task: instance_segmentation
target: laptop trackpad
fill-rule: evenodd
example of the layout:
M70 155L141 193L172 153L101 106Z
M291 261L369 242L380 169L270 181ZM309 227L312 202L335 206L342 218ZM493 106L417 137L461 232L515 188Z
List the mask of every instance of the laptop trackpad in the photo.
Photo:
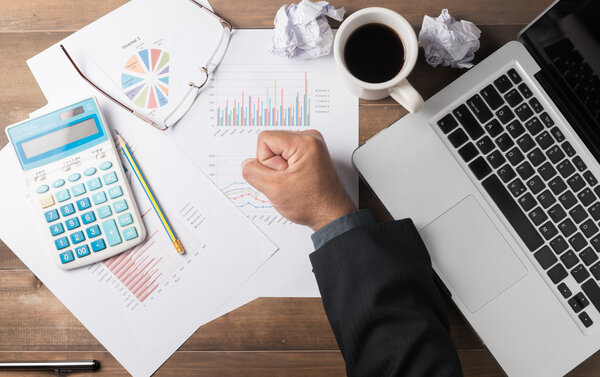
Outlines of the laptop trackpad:
M471 312L477 311L521 278L528 272L513 250L473 196L468 196L460 202L422 229L420 233L437 268L437 272L444 277Z

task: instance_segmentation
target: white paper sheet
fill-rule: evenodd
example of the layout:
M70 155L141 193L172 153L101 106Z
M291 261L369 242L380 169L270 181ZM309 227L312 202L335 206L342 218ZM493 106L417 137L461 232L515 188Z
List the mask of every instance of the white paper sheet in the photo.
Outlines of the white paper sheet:
M150 132L144 136L144 142L132 142L131 146L162 204L169 219L188 252L183 256L177 255L136 179L131 185L149 235L144 244L107 261L72 271L58 269L51 258L31 204L26 197L27 192L17 159L10 144L0 152L0 170L5 178L0 186L0 207L4 210L0 219L0 237L57 297L133 376L149 376L200 326L214 318L215 312L277 248L223 196L218 189L183 156L156 134ZM175 170L166 156L180 165ZM179 172L188 170L188 174L182 176Z
M272 32L268 30L236 30L232 37L227 55L194 106L175 128L168 132L168 137L186 153L196 165L205 171L209 176L279 247L280 251L251 279L235 295L244 297L278 296L320 297L308 256L314 249L310 237L312 231L308 228L290 223L276 212L265 197L246 183L241 176L241 162L246 158L255 156L257 135L261 130L272 129L299 130L313 128L323 133L342 184L354 202L358 203L358 178L351 166L351 154L358 145L358 99L350 94L339 79L333 57L329 56L316 59L295 61L270 55L267 51Z

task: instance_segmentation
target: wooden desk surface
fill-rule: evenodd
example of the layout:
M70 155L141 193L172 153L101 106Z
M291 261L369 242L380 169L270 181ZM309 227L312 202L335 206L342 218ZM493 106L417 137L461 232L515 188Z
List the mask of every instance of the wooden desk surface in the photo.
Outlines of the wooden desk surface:
M261 298L202 327L158 370L158 376L345 376L344 364L319 299ZM92 376L128 376L127 372L20 261L0 240L0 361L58 359L98 359L102 364L102 370ZM1 0L0 5L0 122L1 128L28 117L28 113L46 104L45 99L24 61L127 1L123 0ZM333 5L344 5L349 12L370 6L381 6L393 9L404 15L418 31L424 14L435 16L446 6L455 18L473 21L482 29L481 48L476 55L476 63L507 42L515 39L519 30L550 4L552 0L383 0L379 2L366 0L347 0ZM502 373L489 353L454 307L447 301L452 334L466 376L498 376ZM271 28L275 13L284 1L264 0L211 0L216 12L239 28ZM360 144L407 112L403 108L388 98L378 102L360 101ZM464 70L429 67L421 56L409 79L426 99L462 74ZM572 372L572 376L596 376L600 367L600 354L596 354ZM385 219L384 210L361 183L360 207L373 209L379 219ZM0 132L0 147L8 143L4 132Z

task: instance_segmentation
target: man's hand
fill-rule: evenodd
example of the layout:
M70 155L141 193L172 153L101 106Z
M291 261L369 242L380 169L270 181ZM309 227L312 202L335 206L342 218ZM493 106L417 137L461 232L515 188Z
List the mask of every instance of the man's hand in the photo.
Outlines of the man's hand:
M259 134L257 146L257 158L245 160L242 164L243 177L247 182L267 196L277 211L293 222L308 226L316 231L333 220L357 210L342 187L338 179L322 135L316 129L299 132L279 131L264 131Z

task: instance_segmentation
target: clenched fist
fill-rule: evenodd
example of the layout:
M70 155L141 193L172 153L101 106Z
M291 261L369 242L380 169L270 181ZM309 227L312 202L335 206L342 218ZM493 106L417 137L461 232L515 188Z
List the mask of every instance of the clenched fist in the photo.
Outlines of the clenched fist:
M334 220L356 210L354 205L342 187L338 179L322 135L316 129L298 132L282 131L262 131L258 137L256 158L245 160L242 164L242 173L245 180L255 188L267 196L276 210L291 221L308 226L315 231Z

